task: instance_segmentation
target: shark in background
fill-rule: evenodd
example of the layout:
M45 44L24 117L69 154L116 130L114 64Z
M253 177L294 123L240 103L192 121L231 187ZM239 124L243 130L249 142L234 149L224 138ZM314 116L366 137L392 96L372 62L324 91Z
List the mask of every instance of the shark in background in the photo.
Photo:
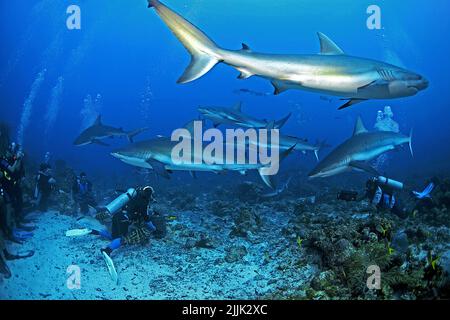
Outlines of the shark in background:
M199 29L181 16L157 0L148 0L148 7L154 8L156 12L191 55L191 62L177 83L188 83L201 77L211 70L215 65L222 62L237 69L240 73L239 78L244 80L255 75L270 80L275 89L274 93L278 94L290 89L306 90L325 95L341 97L348 100L339 110L370 99L392 99L416 95L420 91L426 89L430 83L424 77L416 73L384 62L347 55L342 49L323 33L318 33L320 44L320 54L287 55L283 54L268 54L255 52L245 43L240 50L229 50L220 47Z
M270 127L276 129L281 129L290 117L292 113L290 113L285 117L277 121L260 120L245 114L242 111L242 102L238 102L235 106L231 108L204 106L199 107L198 110L203 117L212 121L214 126L217 127L222 124L228 124L248 128L265 128Z
M172 155L172 151L179 142L177 141L172 141L170 137L159 136L156 138L134 143L119 149L112 152L111 155L125 163L134 166L153 170L159 176L169 179L170 175L173 171L188 171L195 179L195 172L199 171L208 172L212 172L218 174L225 173L228 171L236 171L244 175L251 170L257 170L264 183L269 187L275 190L276 186L274 179L274 175L265 175L263 169L268 166L260 163L250 164L252 163L224 163L222 164L216 163L211 159L204 159L203 149L200 154L193 152L191 162L181 164L173 162ZM280 162L289 155L296 145L286 150L279 150L279 160ZM247 151L248 144L244 146L237 146L237 148L243 147ZM192 127L190 123L185 126L188 130ZM228 148L224 143L224 149Z
M147 130L149 128L142 128L132 131L126 132L121 128L117 128L103 124L101 118L100 114L95 121L93 125L83 130L73 143L74 145L78 146L82 146L90 144L96 144L104 146L110 146L101 140L108 138L121 137L126 137L132 144L134 136L135 136Z
M409 137L402 134L388 131L380 131L368 132L364 126L360 116L358 116L352 137L347 140L337 147L320 162L309 174L309 178L326 177L349 171L353 169L365 171L378 176L378 172L368 164L368 161L374 159L384 153L395 149L405 144L409 144L411 155L414 155L411 144L412 136L412 129Z

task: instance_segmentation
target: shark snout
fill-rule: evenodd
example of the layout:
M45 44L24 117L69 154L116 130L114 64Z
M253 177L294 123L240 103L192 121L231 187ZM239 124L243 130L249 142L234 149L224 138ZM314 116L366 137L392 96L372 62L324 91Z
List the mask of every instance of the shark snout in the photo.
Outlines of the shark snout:
M429 85L429 81L424 77L422 76L418 76L420 77L417 81L416 79L412 85L412 87L416 88L419 91L427 89Z

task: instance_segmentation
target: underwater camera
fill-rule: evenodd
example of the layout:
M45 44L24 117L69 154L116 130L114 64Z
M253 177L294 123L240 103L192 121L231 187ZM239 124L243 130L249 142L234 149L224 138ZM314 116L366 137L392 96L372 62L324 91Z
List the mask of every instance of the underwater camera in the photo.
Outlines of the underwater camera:
M354 191L342 190L337 194L337 198L338 200L349 201L355 201L357 200L358 192Z

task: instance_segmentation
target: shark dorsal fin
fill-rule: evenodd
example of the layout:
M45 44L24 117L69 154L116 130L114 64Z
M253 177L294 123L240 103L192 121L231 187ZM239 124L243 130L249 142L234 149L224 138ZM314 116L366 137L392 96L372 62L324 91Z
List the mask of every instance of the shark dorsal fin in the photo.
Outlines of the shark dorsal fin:
M343 55L345 54L343 50L338 46L328 37L324 34L318 31L318 35L320 43L320 53L323 55Z
M102 125L101 116L102 115L98 115L94 123L94 125Z
M251 49L247 44L243 43L242 44L242 49L240 50L245 51L246 51L250 52L251 50Z
M358 116L354 129L353 136L363 133L368 132L364 125L360 116Z
M266 125L266 129L269 130L275 129L275 122L276 121L273 120L269 121Z
M242 112L242 103L241 101L237 103L232 107L233 110L238 112Z
M192 137L194 134L194 122L198 120L193 120L189 122L184 125L184 128L188 130Z

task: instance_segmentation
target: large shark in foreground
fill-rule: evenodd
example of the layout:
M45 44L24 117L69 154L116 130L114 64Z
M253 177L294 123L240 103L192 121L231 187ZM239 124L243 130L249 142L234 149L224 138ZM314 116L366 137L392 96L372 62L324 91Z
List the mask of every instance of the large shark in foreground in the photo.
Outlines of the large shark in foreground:
M334 175L354 169L366 171L374 175L378 174L375 169L371 168L367 162L388 151L393 150L402 145L408 143L410 148L411 154L413 153L411 145L411 133L409 137L396 132L382 131L368 132L364 126L360 117L358 117L354 130L353 136L340 145L335 149L314 168L309 174L309 178L326 177Z
M133 142L133 137L138 134L142 133L144 131L148 128L143 128L128 132L126 132L121 128L116 128L103 124L101 120L100 114L93 125L85 129L75 140L73 144L77 146L81 146L91 144L97 144L105 146L109 145L100 140L107 138L120 137L125 136L131 142Z
M217 107L205 106L199 107L198 110L204 117L212 121L215 127L219 126L221 124L229 124L241 127L250 128L266 128L270 126L276 129L280 129L284 125L291 115L290 113L285 117L277 121L273 121L261 120L257 119L242 113L242 103L237 103L234 107L230 108Z
M177 83L185 83L198 79L208 72L218 63L222 62L235 68L240 72L239 78L245 79L255 75L270 80L275 88L275 94L291 89L307 90L348 99L341 109L369 99L391 99L412 96L428 87L428 81L420 75L393 65L378 61L346 55L333 41L323 34L319 33L321 51L319 55L312 54L306 55L265 54L254 52L244 43L241 50L229 50L221 48L204 34L201 30L157 0L148 0L149 6L155 8L157 13L173 33L181 42L191 55L191 63L179 79Z

